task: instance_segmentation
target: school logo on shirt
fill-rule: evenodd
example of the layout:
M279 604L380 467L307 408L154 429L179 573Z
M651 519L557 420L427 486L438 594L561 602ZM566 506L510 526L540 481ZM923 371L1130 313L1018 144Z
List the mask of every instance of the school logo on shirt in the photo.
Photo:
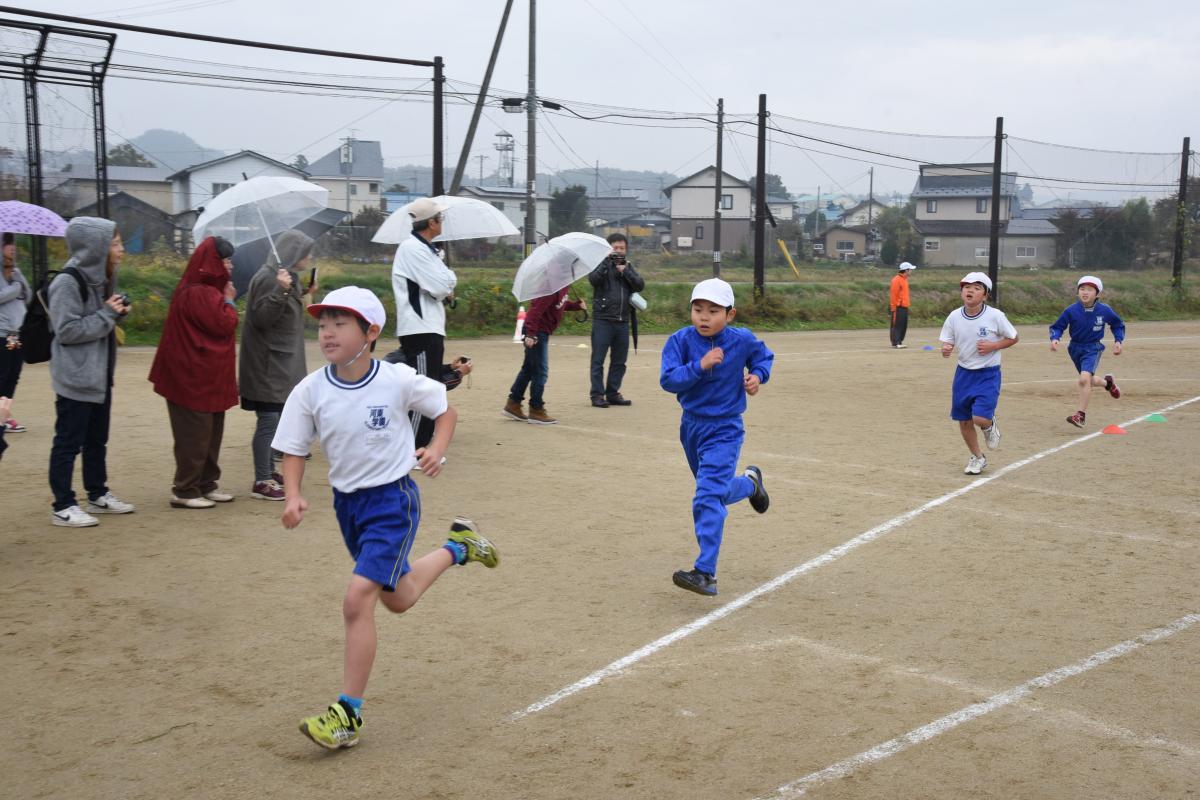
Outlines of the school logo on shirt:
M1093 331L1101 331L1104 326L1104 319L1101 315L1097 315L1094 320Z
M978 333L979 337L985 337L989 334L988 330L986 326L980 326Z
M386 415L386 406L370 406L368 409L368 418L365 424L368 429L375 430L382 430L387 428L389 424L389 420Z

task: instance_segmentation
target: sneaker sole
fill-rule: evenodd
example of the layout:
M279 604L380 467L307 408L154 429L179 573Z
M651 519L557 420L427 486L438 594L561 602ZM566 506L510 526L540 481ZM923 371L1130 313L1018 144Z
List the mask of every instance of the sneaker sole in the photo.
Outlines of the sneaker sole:
M718 595L715 589L711 592L700 589L689 582L673 574L672 579L674 584L678 587L706 597L712 597Z
M283 501L287 498L283 497L271 497L257 493L252 492L250 495L251 498L269 501Z
M52 522L53 526L78 528L98 526L99 522L97 521L78 523L67 521L56 517Z
M523 422L528 421L528 418L516 415L506 410L502 410L501 412L503 416L509 419Z
M1081 429L1085 427L1085 423L1075 421L1075 420L1069 417L1066 420L1069 424L1077 428Z
M755 485L756 491L749 499L752 507L757 513L762 514L768 510L770 501L769 496L765 489L761 469L753 465L749 465L746 471L755 473L757 479L750 478ZM755 495L761 493L760 502L755 502Z
M190 505L182 501L179 502L172 500L169 505L174 508L179 508L195 510L203 510L215 507L215 501L209 501L209 504L194 505Z
M529 424L542 425L550 425L557 424L558 420L549 421L541 420L537 420L530 418L526 420Z
M115 510L106 508L90 506L85 509L88 514L125 514L134 513L136 509L122 510Z
M356 746L359 741L358 737L345 743L337 744L328 744L317 739L309 732L307 724L302 722L299 727L300 732L304 734L308 739L322 748L331 750L346 749Z

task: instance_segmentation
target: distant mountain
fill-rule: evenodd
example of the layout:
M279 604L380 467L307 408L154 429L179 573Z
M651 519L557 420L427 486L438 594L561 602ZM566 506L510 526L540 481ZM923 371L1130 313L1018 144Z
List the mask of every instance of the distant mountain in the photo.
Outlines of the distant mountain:
M162 129L151 129L130 140L132 144L158 166L176 170L215 159L225 155L225 152L201 146L185 133Z

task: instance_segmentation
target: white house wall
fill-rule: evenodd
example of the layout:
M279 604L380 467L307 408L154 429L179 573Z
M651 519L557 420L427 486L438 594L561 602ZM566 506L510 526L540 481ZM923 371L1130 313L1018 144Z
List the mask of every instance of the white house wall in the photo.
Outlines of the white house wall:
M184 178L173 181L173 209L174 213L197 209L212 201L212 185L216 183L225 184L235 184L244 181L243 172L247 178L262 175L286 177L298 177L297 173L283 167L267 163L251 156L243 155L225 162L200 168L187 174Z

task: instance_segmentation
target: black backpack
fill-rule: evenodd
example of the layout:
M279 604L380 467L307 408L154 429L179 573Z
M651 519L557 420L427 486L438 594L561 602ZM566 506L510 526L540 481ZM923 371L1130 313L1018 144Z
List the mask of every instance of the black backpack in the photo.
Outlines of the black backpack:
M39 281L33 294L33 298L28 302L26 316L19 333L24 363L33 364L49 361L51 357L51 343L54 337L54 330L49 316L48 299L48 289L51 282L57 275L64 273L72 275L78 285L81 302L87 303L87 284L82 274L75 267L68 267L61 271L51 270L43 280Z

